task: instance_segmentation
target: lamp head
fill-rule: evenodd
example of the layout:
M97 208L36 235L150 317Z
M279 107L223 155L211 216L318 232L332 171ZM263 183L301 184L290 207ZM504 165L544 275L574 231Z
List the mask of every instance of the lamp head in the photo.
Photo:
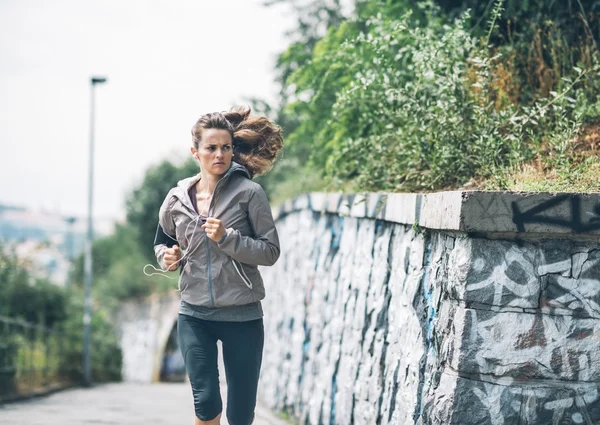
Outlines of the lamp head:
M107 80L107 78L105 77L101 77L95 76L97 77L91 77L91 81L92 85L97 84L105 83Z

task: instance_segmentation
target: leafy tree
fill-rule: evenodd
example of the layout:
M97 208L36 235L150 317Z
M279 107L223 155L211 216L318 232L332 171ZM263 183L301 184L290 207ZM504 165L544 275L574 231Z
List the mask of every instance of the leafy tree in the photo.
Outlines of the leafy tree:
M504 12L500 18L500 28L503 32L507 30L506 26L509 22L513 25L512 30L517 35L523 32L531 22L541 23L545 20L552 20L569 30L574 35L586 30L586 26L597 35L598 23L588 18L600 12L600 3L596 0L552 1L538 1L504 0L503 5ZM435 0L438 5L451 16L458 16L469 9L478 28L485 30L484 20L489 17L495 1L465 0Z
M41 368L47 366L51 356L59 355L59 374L61 379L68 378L75 382L82 380L83 295L81 289L76 287L66 290L43 279L35 279L17 258L0 248L0 315L6 316L44 327L53 331L47 334L39 329L17 327L0 328L0 340L8 343L0 344L0 363L7 369L0 380L0 393L10 393L16 390L21 379L28 379L28 374L24 378L15 372L19 367L19 356L28 355L29 350L39 350L31 358L34 367ZM119 345L114 332L102 310L97 310L92 317L92 335L93 345L92 368L95 381L120 380L121 357ZM9 367L15 368L12 372Z
M159 275L152 267L157 267L153 247L158 218L159 209L167 193L179 180L197 174L199 170L198 165L192 159L178 166L166 160L148 169L141 184L131 192L127 200L127 220L126 224L116 226L114 234L93 241L94 298L105 310L112 311L122 299L142 297L154 292L177 288L175 282ZM84 259L83 255L75 260L71 279L80 289L83 285L84 273ZM147 276L154 272L154 276Z
M136 229L130 225L124 225L116 224L114 232L110 235L96 239L93 243L93 256L92 254L93 264L92 268L94 279L97 279L107 274L113 264L124 258L128 257L139 250L138 234ZM82 253L74 262L71 274L71 280L77 285L81 287L84 279L84 256Z
M190 158L182 165L178 166L166 160L148 169L140 186L133 190L126 201L127 221L137 234L136 238L139 242L138 246L145 258L149 261L155 262L153 243L158 220L159 209L167 193L181 179L195 175L199 172L198 165Z
M296 0L268 0L263 4L270 6L285 4L293 10L297 18L297 26L286 33L292 42L288 49L279 55L275 68L278 72L278 81L282 84L280 93L284 101L287 99L286 82L289 76L296 70L308 62L315 45L328 30L341 24L347 17L342 14L343 9L340 0L331 0L327 1L317 0L300 1Z
M148 259L142 251L138 237L138 230L131 225L117 225L113 234L94 241L93 250L93 266L94 280L93 287L95 303L104 309L110 311L117 307L122 300L130 298L142 297L154 292L161 291L171 288L176 289L176 283L164 277L156 276L149 276L143 272L150 274L157 273L151 266L157 267L155 258ZM83 287L83 271L84 259L81 255L75 262L71 279L79 289Z
M41 324L51 327L67 318L67 292L46 280L32 277L25 267L19 264L18 260L14 257L5 253L0 249L0 314L5 316L22 319L28 322Z
M502 5L502 15L497 18L497 29L489 40L495 49L502 52L505 63L499 69L499 78L505 80L514 87L510 96L513 103L530 104L542 97L547 97L561 85L561 77L570 75L575 65L582 68L593 66L594 58L599 52L600 30L600 21L597 16L600 11L600 2L595 0L551 1L537 1L503 0ZM473 21L471 31L476 35L482 37L487 33L486 22L491 14L495 1L485 2L474 0L437 0L436 2L452 17L460 14L469 8Z
M121 380L122 355L119 342L109 316L109 310L102 308L97 308L93 311L90 328L91 340L91 366L92 380L96 382L117 381ZM79 288L74 288L68 300L69 315L66 320L62 323L61 330L64 337L60 361L60 366L61 375L65 376L73 382L81 382L83 378L82 360L83 356L83 291Z
M315 190L326 190L326 185L322 178L327 160L335 148L330 142L334 136L330 122L336 118L332 116L332 107L340 90L353 79L358 65L341 60L340 51L343 45L366 29L366 24L373 16L382 15L396 18L408 10L410 2L405 0L358 1L353 8L353 14L342 14L339 2L309 2L303 7L298 7L297 2L281 0L272 3L291 3L298 17L299 25L290 31L291 43L287 50L281 53L276 64L281 102L278 108L271 106L272 115L283 128L286 137L283 155L270 173L258 179L272 200L280 201L301 192ZM320 25L308 25L318 16L330 18L321 20ZM423 19L425 14L415 14Z

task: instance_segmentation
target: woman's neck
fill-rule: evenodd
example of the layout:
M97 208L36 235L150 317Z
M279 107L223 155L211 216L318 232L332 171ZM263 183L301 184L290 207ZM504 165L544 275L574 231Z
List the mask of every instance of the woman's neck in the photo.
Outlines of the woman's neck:
M198 189L208 192L212 194L213 193L217 183L221 177L220 175L209 174L207 173L201 172L201 178L198 184Z

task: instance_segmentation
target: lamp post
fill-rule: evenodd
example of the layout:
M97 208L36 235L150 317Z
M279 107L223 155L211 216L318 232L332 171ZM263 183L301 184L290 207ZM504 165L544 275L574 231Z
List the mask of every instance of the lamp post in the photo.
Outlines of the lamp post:
M70 276L72 272L74 252L74 241L73 226L76 221L76 217L71 216L63 219L68 225L66 233L65 242L65 246L66 256L69 263L69 274L67 278L65 283L65 287L70 288L71 284L71 280Z
M94 148L95 112L95 86L106 82L108 80L104 77L91 77L90 81L91 85L90 129L89 162L88 203L88 222L87 235L85 247L84 272L84 334L83 361L84 385L89 386L92 384L91 371L91 352L90 329L92 313L92 299L91 295L93 277L92 276L92 253L93 231L93 218L92 214L93 196Z

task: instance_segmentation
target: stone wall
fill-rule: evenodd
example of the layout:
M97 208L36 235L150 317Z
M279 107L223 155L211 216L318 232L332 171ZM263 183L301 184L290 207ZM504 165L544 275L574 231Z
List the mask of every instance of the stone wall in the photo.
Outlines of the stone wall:
M148 298L122 303L116 317L112 318L117 330L123 357L122 370L122 379L126 382L150 383L158 381L163 357L170 333L176 323L178 310L180 302L177 294L173 293L166 295L154 294Z
M266 339L259 397L272 408L289 412L305 425L438 424L483 425L540 424L599 424L600 420L600 196L497 193L493 192L449 192L426 195L372 195L361 197L314 193L289 202L276 214L283 254L275 266L261 269L268 291L264 302Z

